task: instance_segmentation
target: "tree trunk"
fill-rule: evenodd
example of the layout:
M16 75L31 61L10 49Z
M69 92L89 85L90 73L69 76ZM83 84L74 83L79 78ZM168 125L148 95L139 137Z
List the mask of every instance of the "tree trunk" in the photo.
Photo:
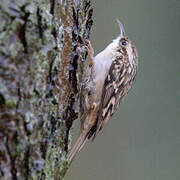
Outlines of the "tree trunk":
M78 116L77 108L79 90L84 70L86 61L84 61L86 56L85 40L89 38L89 34L92 23L92 9L90 9L90 2L87 0L24 0L1 0L0 3L0 179L5 180L9 180L48 179L61 179L65 174L68 167L66 158L69 148L69 132L73 122Z

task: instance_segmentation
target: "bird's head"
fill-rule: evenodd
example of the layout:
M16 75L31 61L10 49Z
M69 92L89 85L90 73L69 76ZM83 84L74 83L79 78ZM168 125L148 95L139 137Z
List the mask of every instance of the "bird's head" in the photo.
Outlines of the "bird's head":
M117 22L120 30L120 34L117 39L114 40L117 45L117 50L121 53L122 53L123 56L127 56L130 62L135 61L137 61L137 57L138 57L137 51L135 45L133 43L126 34L125 31L123 24L117 19Z

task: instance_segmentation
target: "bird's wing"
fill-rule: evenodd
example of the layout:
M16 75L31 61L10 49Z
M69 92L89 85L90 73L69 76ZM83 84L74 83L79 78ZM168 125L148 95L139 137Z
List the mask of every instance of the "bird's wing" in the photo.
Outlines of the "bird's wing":
M127 73L127 68L126 66L121 59L116 58L112 63L110 67L109 72L105 80L102 94L101 101L99 109L98 117L96 127L95 126L94 131L93 135L94 135L93 139L94 139L96 135L103 127L110 118L113 115L120 103L121 99L124 95L124 90L126 73Z

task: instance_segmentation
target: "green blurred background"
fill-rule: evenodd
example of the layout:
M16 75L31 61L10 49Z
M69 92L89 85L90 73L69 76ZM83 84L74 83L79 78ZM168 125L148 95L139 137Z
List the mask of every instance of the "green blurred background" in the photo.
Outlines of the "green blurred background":
M93 2L94 12L94 23L92 29L91 40L96 54L106 47L118 34L119 30L115 20L117 18L124 24L127 34L135 43L139 53L139 68L136 80L135 85L121 106L119 110L113 117L103 130L97 137L93 143L89 141L74 161L64 180L147 180L180 180L180 0L97 0ZM74 130L76 134L79 133L78 126Z

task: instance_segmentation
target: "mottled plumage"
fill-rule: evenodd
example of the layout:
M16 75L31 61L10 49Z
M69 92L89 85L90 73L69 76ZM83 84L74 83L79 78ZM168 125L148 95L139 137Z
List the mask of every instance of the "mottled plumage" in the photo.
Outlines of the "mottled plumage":
M91 61L91 65L87 70L82 84L80 102L80 112L81 126L82 132L77 142L71 151L69 158L69 165L75 156L80 150L88 139L92 137L94 139L99 132L104 126L115 112L120 104L123 100L131 88L137 71L138 61L137 52L135 47L131 41L126 35L122 24L118 20L118 24L120 29L120 35L116 39L94 58L93 57L93 50L89 42L87 50Z

